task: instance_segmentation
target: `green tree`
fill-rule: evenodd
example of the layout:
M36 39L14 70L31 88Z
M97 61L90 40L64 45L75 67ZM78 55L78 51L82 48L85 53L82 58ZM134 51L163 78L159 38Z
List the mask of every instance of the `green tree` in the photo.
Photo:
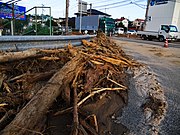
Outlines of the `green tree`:
M35 35L36 34L35 31L35 26L28 26L27 29L26 28L23 32L23 35Z
M55 21L51 20L51 25L54 26L58 26L58 25ZM45 26L46 24L49 28L50 26L50 20L49 19L45 22Z
M49 27L45 25L46 26L42 26L41 24L38 24L37 30L38 28L37 35L49 35L50 33Z

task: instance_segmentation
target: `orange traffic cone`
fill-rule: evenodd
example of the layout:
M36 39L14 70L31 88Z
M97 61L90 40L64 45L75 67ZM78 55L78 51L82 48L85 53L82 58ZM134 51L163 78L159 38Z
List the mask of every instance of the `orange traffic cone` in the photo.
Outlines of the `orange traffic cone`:
M164 43L164 47L168 48L168 40L167 37Z

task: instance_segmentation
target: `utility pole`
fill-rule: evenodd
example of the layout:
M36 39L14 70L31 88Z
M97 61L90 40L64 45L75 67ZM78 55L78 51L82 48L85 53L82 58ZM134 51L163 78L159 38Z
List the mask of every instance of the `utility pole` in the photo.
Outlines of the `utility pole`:
M50 18L50 36L51 36L53 32L52 29L52 20L53 18L51 16L51 6L49 10Z
M35 30L37 36L37 7L35 7Z
M2 36L3 29L3 25L2 27L3 23L3 21L0 17L0 36Z
M14 3L12 3L12 13L11 26L11 35L14 36L14 20L15 16L14 11Z
M92 13L92 2L90 5L90 17Z
M44 21L44 7L43 9L44 5L43 3L42 5L42 15L41 13L42 20L42 24Z
M68 32L68 23L69 9L69 0L66 0L66 14L65 18L66 16L66 20L65 33L67 36Z
M148 15L149 8L150 0L147 0L147 6L145 16L145 20L143 29L143 31L147 23Z
M79 32L81 33L82 20L82 0L79 0L80 8L80 18L79 16L80 20L80 25Z

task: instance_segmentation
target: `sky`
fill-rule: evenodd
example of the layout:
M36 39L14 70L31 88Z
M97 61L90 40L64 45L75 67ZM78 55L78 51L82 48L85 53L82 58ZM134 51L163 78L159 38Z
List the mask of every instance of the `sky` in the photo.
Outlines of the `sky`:
M88 4L88 10L90 6L89 5L90 4L92 3L92 8L103 12L111 15L111 17L115 19L118 18L124 17L127 18L132 21L138 18L143 19L145 18L145 16L147 0L82 0L88 3ZM22 6L26 7L26 10L30 9L35 6L44 6L51 7L51 15L56 18L63 17L65 17L65 14L66 0L22 0L16 3L18 6ZM78 0L68 0L70 1L69 12L69 17L71 17L75 16L74 13L76 13L78 10ZM42 13L45 14L49 14L49 10L47 9L38 9L38 14L41 15ZM29 14L35 14L35 10L30 11L32 12L26 13ZM4 3L9 1L11 0L0 0L0 2L4 2Z

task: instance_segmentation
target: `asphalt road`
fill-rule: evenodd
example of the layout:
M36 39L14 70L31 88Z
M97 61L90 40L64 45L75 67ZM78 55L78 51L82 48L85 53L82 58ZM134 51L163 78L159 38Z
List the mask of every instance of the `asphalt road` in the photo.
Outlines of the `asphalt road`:
M169 48L165 48L163 47L163 43L155 41L146 41L134 39L122 38L114 37L115 40L117 44L121 46L126 53L127 54L131 56L136 60L149 66L156 75L157 78L164 91L165 97L168 104L168 107L166 115L160 126L160 130L159 135L180 135L180 43L178 42L169 44Z
M117 37L113 37L113 39L121 40L122 41L126 41L134 43L142 43L152 45L161 46L159 47L164 46L164 42L160 42L157 40L149 41L149 40L135 39L131 38ZM168 47L169 47L172 48L170 47L176 48L180 48L180 41L177 42L173 41L168 43Z

